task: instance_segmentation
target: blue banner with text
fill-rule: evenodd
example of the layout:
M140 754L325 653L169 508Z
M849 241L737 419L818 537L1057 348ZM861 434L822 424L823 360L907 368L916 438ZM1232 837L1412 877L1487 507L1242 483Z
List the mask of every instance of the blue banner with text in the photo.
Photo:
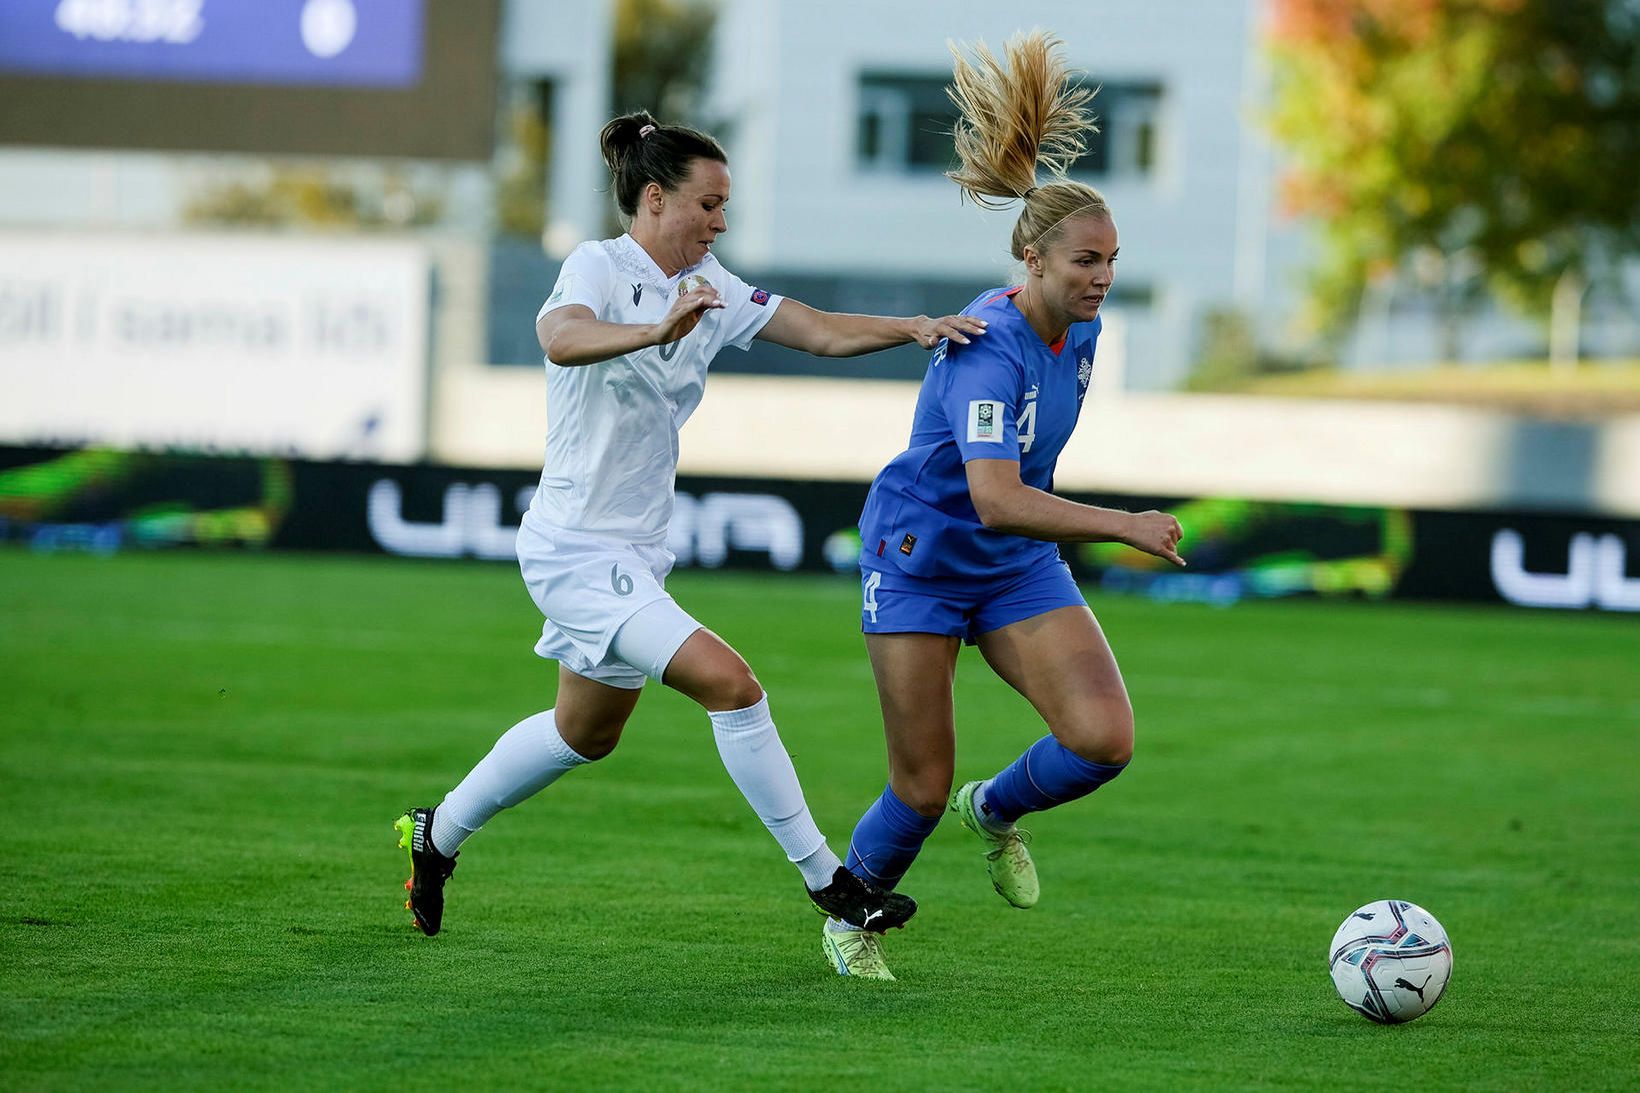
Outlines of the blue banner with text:
M9 0L0 7L0 72L22 75L179 82L409 88L421 81L423 65L423 0Z

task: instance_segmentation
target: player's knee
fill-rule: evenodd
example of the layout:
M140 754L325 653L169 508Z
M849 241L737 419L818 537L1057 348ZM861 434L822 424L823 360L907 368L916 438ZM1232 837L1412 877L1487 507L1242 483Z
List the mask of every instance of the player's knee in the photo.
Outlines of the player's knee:
M930 791L925 793L915 793L911 795L912 799L905 802L914 811L919 815L925 818L937 818L943 814L947 806L949 795L948 786L945 791L941 792Z
M619 720L599 718L566 718L560 715L557 726L561 739L578 755L592 762L604 758L615 750L621 737L625 722L624 718Z
M1134 749L1134 719L1130 705L1124 697L1119 700L1112 701L1102 713L1101 721L1091 740L1087 757L1090 761L1108 765L1121 766L1131 762Z
M947 806L952 784L952 774L948 771L942 776L937 773L923 775L906 780L903 785L894 785L894 793L907 806L924 818L933 818L942 815Z
M742 662L733 670L725 673L719 684L722 701L727 704L724 708L734 710L744 709L755 705L764 697L764 690L750 667Z
M1089 761L1111 766L1124 766L1131 762L1134 750L1131 730L1125 738L1108 740L1101 745L1093 749L1091 754L1085 756Z
M694 700L711 713L746 709L757 704L763 697L763 688L748 664L736 652L715 639L690 652L689 645L668 665L662 678L665 684Z
M597 761L611 754L618 744L619 740L619 732L607 737L595 738L579 748L573 749L585 759L592 761Z
M1114 695L1082 704L1068 723L1057 727L1055 735L1066 747L1083 759L1100 764L1120 766L1131 761L1134 748L1134 720L1131 705L1124 695Z
M756 705L764 696L763 688L750 668L743 662L738 665L716 673L706 681L700 700L709 710L718 711L741 710Z

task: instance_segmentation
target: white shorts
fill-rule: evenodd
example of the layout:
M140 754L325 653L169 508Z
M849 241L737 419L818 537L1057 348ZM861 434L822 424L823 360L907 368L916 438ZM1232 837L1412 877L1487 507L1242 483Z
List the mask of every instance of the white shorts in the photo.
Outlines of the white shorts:
M589 679L627 689L641 688L648 677L659 680L673 654L701 625L676 605L663 586L676 558L664 546L634 544L577 531L545 528L526 515L517 537L517 554L526 586L545 619L535 653ZM642 616L618 642L617 635L641 611Z

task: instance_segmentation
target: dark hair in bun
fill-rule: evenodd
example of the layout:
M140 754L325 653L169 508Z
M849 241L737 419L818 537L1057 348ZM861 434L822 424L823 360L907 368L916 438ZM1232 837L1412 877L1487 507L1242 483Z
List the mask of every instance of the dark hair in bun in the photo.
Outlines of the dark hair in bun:
M628 217L635 215L639 195L649 182L656 182L666 191L674 191L687 176L693 159L706 158L727 164L727 154L714 138L690 127L660 124L645 110L612 119L602 130L600 140L603 158L612 175L617 206Z

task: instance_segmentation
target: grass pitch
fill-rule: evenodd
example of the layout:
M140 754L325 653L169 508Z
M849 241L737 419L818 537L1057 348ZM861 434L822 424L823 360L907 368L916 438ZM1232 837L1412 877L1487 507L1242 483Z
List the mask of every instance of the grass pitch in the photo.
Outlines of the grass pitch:
M529 652L537 617L511 567L282 556L43 557L0 552L0 767L7 847L0 859L0 1070L5 1088L932 1088L1418 1087L1631 1089L1639 1087L1640 779L1636 779L1640 633L1633 618L1290 601L1217 609L1094 598L1129 682L1140 724L1134 768L1092 798L1031 820L1044 897L1032 912L1013 911L990 891L978 849L954 822L941 825L905 882L924 910L886 945L898 984L840 981L827 966L797 878L720 769L704 714L652 684L616 754L501 817L467 846L450 887L445 933L427 940L411 930L391 821L406 805L435 802L515 719L551 705L554 673ZM670 582L681 603L742 649L764 682L818 818L837 849L884 780L883 747L850 581L683 573ZM1378 1028L1336 1000L1324 966L1327 941L1349 910L1378 897L1410 898L1438 915L1455 943L1455 977L1442 1004L1415 1025ZM1028 707L966 652L959 684L959 779L992 773L1041 732Z

